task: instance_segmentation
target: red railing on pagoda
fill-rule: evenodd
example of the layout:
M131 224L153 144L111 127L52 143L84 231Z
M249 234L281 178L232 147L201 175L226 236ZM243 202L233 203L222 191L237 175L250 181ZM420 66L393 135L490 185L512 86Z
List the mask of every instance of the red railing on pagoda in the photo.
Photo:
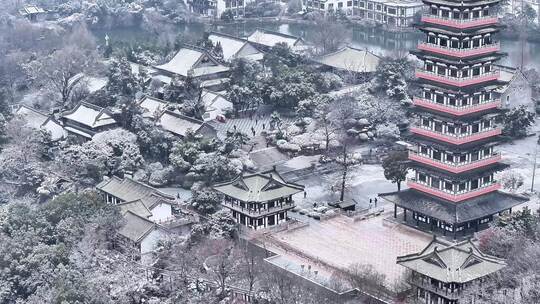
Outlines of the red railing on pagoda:
M473 190L459 194L454 194L438 189L433 188L423 184L419 183L414 180L408 180L407 185L408 187L431 195L436 196L449 201L454 202L458 202L476 197L492 192L499 190L501 186L498 182L484 187Z
M426 70L417 69L415 75L417 78L421 78L449 85L459 87L463 87L477 84L490 81L497 80L500 75L499 71L494 71L471 77L463 78L447 76L425 71Z
M441 141L453 144L458 145L464 144L476 141L495 136L500 135L503 131L499 128L497 128L468 135L464 135L459 137L445 134L430 130L418 127L411 127L410 130L413 133L424 136Z
M440 46L438 45L424 42L420 42L417 49L435 53L443 55L456 57L463 58L475 56L482 55L495 52L500 51L500 43L495 43L473 48L466 48L460 49Z
M456 19L446 18L438 16L428 15L424 15L420 18L422 22L440 25L460 29L464 29L481 26L490 25L494 25L498 23L498 17L483 17L479 18L462 20L463 19Z
M495 100L488 102L480 104L468 106L463 106L459 107L440 104L424 99L415 97L413 100L413 105L417 106L450 114L459 116L466 115L486 110L497 108L502 105L500 100Z
M499 162L502 159L500 154L491 155L493 156L486 158L461 165L454 165L433 159L426 156L423 156L416 153L410 152L408 158L411 160L415 161L434 167L456 174L479 168Z

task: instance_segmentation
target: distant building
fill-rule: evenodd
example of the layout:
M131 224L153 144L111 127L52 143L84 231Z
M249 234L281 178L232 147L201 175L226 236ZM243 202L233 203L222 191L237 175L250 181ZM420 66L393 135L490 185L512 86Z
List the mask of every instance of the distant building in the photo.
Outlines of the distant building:
M501 94L500 97L502 108L509 109L522 105L526 106L528 110L534 113L535 111L535 105L532 96L532 88L531 84L522 71L523 70L504 66L498 66L500 73L500 80L506 83L496 91Z
M24 17L33 22L42 21L44 20L46 16L46 12L44 9L34 5L26 5L21 9L19 10L19 14Z
M15 111L15 115L25 120L28 126L34 129L47 131L51 135L51 139L55 141L63 139L67 136L67 133L60 122L55 119L52 115L48 115L30 107L22 105Z
M260 51L250 42L246 39L241 38L221 33L214 32L210 32L208 38L215 45L220 44L223 50L223 58L225 61L229 61L240 58L249 59L258 61L263 59L264 54Z
M464 241L456 244L444 242L436 238L431 242L423 251L408 255L397 257L397 264L406 267L412 271L412 275L408 283L413 286L414 293L418 300L424 303L449 304L456 304L462 293L470 284L496 272L502 269L506 266L505 262L501 259L482 253L470 240Z
M186 116L175 111L166 110L161 114L157 120L157 122L163 129L172 133L180 137L185 137L189 130L190 130L196 134L206 138L215 138L217 134L216 130L212 126L208 124L203 121L190 117Z
M207 51L201 48L193 46L183 46L169 62L161 65L154 66L154 68L159 74L170 77L179 76L182 80L188 77L192 77L201 81L213 79L212 80L228 77L230 68L224 65Z
M225 195L223 206L231 210L233 218L240 224L254 230L274 226L283 223L287 220L287 212L295 207L293 195L304 191L304 186L284 181L282 177L275 171L268 171L260 173L241 175L229 182L214 185L214 190Z
M421 1L415 0L404 0L400 1L392 0L374 0L370 1L362 0L307 0L304 7L308 10L323 12L323 13L331 11L342 10L348 17L369 20L392 27L409 27L413 23L415 14L421 11L423 5Z
M60 119L69 135L71 135L89 140L97 133L112 129L118 127L118 124L113 117L111 112L108 110L92 104L84 102L80 102L76 107L69 111L67 111L61 114Z
M366 50L362 50L346 46L335 52L315 58L314 61L325 68L334 72L344 72L359 76L364 76L371 75L376 71L380 61L380 57Z
M247 3L252 2L249 0L188 0L187 2L191 11L199 14L205 16L217 18L221 18L222 14L226 11L230 11L234 17L241 17L245 15L245 9Z
M274 46L279 43L283 43L289 46L292 50L296 52L300 52L305 51L308 47L304 40L302 38L278 32L257 28L252 34L247 37L247 40L252 43L264 50L268 50Z

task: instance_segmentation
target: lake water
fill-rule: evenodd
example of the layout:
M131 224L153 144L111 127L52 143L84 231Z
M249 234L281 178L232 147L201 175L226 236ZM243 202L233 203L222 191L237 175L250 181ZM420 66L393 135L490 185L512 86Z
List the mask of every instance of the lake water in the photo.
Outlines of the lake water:
M194 40L200 38L205 30L214 30L238 36L247 36L257 28L262 28L302 37L309 42L315 30L312 26L304 24L284 24L251 21L247 22L216 26L199 23L193 23L177 26L168 31L157 30L149 31L138 29L122 29L111 31L100 30L94 32L101 40L107 33L113 41L147 42L159 39L173 39L178 33L182 33L186 38ZM365 48L376 54L384 56L389 55L402 54L415 48L418 42L423 36L420 32L406 33L384 31L378 28L367 28L352 26L350 45L354 47ZM502 51L509 55L500 61L501 64L516 67L520 67L523 53L523 61L526 68L535 68L540 70L540 42L524 42L522 51L520 40L501 39ZM167 31L168 37L163 37Z

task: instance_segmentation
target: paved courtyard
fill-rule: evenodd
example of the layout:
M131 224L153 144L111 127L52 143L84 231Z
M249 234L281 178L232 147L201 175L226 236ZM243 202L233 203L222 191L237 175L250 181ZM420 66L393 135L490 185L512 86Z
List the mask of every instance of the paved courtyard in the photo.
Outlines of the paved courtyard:
M336 268L345 269L355 263L372 265L376 270L386 276L386 285L389 289L393 289L395 283L401 280L405 272L404 268L396 264L396 257L402 255L413 253L422 249L431 241L431 236L410 228L384 220L392 212L388 212L380 216L361 221L353 222L350 218L341 215L324 221L311 221L309 226L290 231L278 232L270 236L266 244L267 248L295 261L300 258L309 260L314 265L318 264Z

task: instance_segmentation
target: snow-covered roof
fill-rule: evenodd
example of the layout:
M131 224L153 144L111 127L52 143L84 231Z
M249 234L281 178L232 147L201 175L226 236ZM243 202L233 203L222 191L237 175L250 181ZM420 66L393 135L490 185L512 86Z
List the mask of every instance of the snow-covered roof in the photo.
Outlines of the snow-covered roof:
M158 121L162 128L177 135L184 137L190 128L194 132L198 131L204 124L204 122L172 111L166 110L161 115Z
M158 114L165 110L168 104L169 103L165 101L160 99L149 96L144 96L139 102L139 106L144 109L143 110L143 117L151 118L155 118Z
M15 114L21 118L25 120L27 126L28 126L35 129L39 129L45 122L48 118L49 116L37 110L27 106L23 105L22 105L16 110Z
M187 77L190 71L192 76L196 77L228 71L229 68L221 64L209 54L205 50L193 47L182 47L170 61L162 65L155 66L156 69Z
M203 89L201 96L203 102L205 106L206 111L219 110L221 111L232 110L233 106L232 102L228 101L224 96L216 92L211 91L206 89Z
M84 102L80 102L75 108L70 111L63 113L62 116L63 118L74 121L92 128L95 128L109 125L116 124L116 121L109 115L107 110L98 106Z
M52 140L58 140L63 138L67 135L65 130L62 125L51 116L45 114L37 110L27 106L23 105L16 110L15 114L25 120L26 125L34 129L40 129L50 132Z
M246 39L251 42L269 47L272 47L279 43L286 43L289 47L293 49L300 44L303 44L303 40L301 38L290 35L284 34L282 33L258 28Z
M257 50L250 42L245 39L221 33L211 32L208 37L209 41L210 39L215 46L219 42L223 51L223 59L228 61L237 58L244 58L254 60L261 60L263 57L263 53ZM245 48L250 48L250 53L244 55L240 52Z
M375 72L380 61L380 57L368 51L354 48L347 46L337 51L320 57L314 60L323 65L342 70L358 73L366 73Z
M34 5L26 5L19 11L21 15L25 16L27 15L34 14L45 13L45 10L41 8Z
M285 182L281 176L275 171L265 172L245 175L241 175L232 181L215 185L213 189L235 199L245 202L261 202L272 201L283 197L287 197L303 191L305 186Z
M124 202L129 202L140 201L150 210L160 203L165 203L170 204L170 200L174 200L174 196L169 195L141 182L128 178L121 179L115 176L112 177L101 182L95 188L118 198Z
M136 243L140 243L151 231L157 228L157 225L153 222L131 211L127 211L124 215L125 224L119 229L118 233Z

